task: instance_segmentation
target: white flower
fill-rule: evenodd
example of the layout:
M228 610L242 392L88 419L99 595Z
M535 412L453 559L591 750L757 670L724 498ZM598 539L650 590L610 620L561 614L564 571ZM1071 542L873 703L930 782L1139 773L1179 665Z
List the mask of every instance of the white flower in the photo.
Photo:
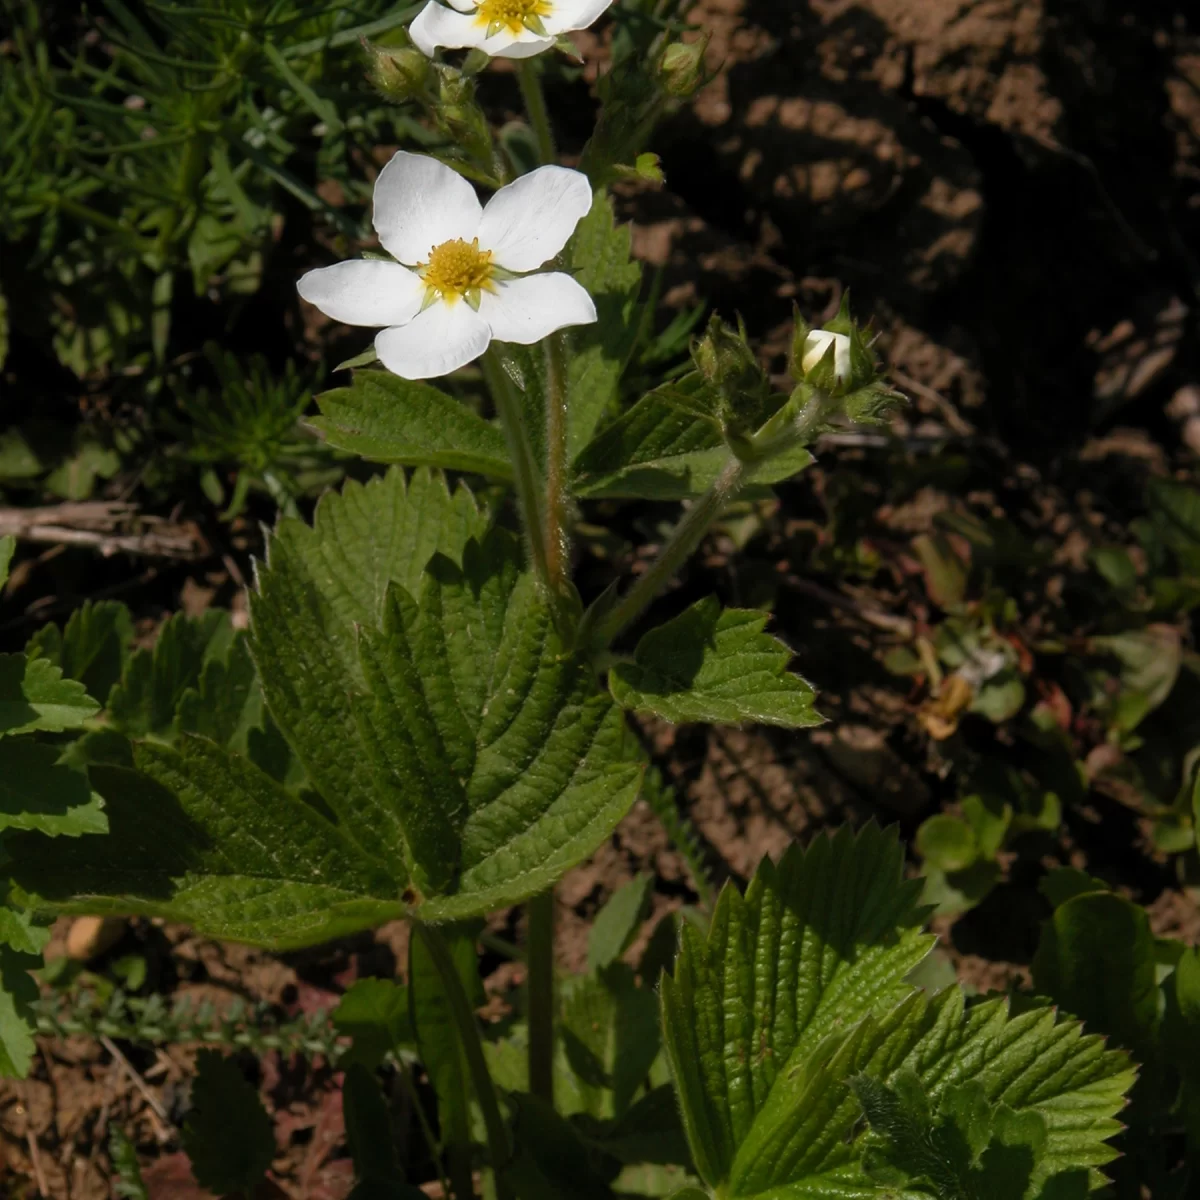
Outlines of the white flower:
M834 371L836 380L842 384L850 378L851 366L850 360L851 344L849 336L821 329L808 333L804 346L804 354L801 364L802 370L806 373L815 368L825 355L831 343L834 347Z
M415 45L431 57L437 48L477 48L494 57L527 58L551 47L567 32L587 28L610 6L613 0L450 0L451 9L431 0L410 24L409 32Z
M492 339L529 345L564 327L595 322L597 313L589 293L567 273L529 274L559 252L592 204L592 188L583 173L557 166L543 166L497 191L483 208L469 182L434 158L398 151L380 173L375 186L373 222L382 245L397 261L351 260L307 272L298 283L299 294L333 319L354 325L385 326L374 341L382 365L402 378L419 379L447 374L481 355Z

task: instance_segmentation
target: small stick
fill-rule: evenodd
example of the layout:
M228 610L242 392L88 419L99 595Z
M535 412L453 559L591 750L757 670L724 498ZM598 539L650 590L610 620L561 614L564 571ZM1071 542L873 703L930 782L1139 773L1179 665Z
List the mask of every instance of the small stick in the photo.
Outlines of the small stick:
M100 1039L101 1043L121 1066L131 1081L150 1107L154 1120L156 1138L161 1144L170 1140L171 1135L168 1128L169 1118L162 1104L119 1048L107 1035L101 1035Z
M50 1199L50 1192L43 1169L39 1147L32 1129L27 1129L26 1138L36 1183L40 1194L46 1200Z
M853 615L868 624L906 638L913 637L914 626L911 620L863 603L845 595L825 588L811 581L789 574L786 578L787 585L793 589Z

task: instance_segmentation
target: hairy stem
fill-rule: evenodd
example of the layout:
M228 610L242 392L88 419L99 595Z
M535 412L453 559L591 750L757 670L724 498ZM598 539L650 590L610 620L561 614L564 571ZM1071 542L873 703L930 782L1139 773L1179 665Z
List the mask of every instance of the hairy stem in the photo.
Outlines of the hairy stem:
M460 1043L485 1125L490 1160L495 1176L495 1187L498 1200L511 1200L511 1194L504 1179L504 1170L510 1158L510 1148L496 1090L490 1075L484 1055L476 1016L473 1011L445 939L436 927L414 920L414 930L421 938L437 971L459 1035ZM460 1200L473 1196L473 1185L454 1179L454 1188L467 1187Z
M481 360L481 366L506 438L513 463L516 492L531 561L539 580L550 594L554 594L546 558L545 527L539 474L512 382L494 351L489 349Z
M530 1092L547 1103L553 1105L554 1004L554 934L555 900L552 888L530 899L526 907L528 926L528 945L527 1008L529 1036L528 1052L529 1086Z
M553 596L560 597L566 593L570 564L570 540L567 509L567 434L566 355L562 333L550 335L545 343L546 359L546 479L544 541L548 584Z
M538 68L531 57L530 59L517 60L517 72L520 89L529 121L535 137L540 161L543 165L553 163L556 157L555 145Z

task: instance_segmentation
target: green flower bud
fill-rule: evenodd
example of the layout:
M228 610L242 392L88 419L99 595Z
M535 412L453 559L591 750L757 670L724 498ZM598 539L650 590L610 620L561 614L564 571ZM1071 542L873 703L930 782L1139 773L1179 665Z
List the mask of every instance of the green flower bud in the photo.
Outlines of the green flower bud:
M850 316L848 294L843 297L838 313L821 328L813 329L796 312L791 354L790 371L793 377L831 395L839 396L873 385L878 377L875 359L867 339Z
M758 429L769 414L771 391L769 380L747 342L745 331L740 322L737 331L728 326L715 314L711 317L704 334L692 348L692 358L698 370L715 394L716 409L727 439L733 442Z
M430 59L411 45L391 46L385 47L372 44L364 38L362 43L367 59L367 72L370 82L386 98L397 103L430 96L433 83L434 68Z
M696 41L688 43L676 42L667 45L659 58L658 73L662 87L669 95L682 99L688 99L711 79L705 64L705 54L709 41L707 34Z

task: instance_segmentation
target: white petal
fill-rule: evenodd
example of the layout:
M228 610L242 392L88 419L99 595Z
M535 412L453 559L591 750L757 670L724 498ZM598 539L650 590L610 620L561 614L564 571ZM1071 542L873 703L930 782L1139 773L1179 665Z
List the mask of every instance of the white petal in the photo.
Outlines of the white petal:
M478 7L478 0L448 0L449 4L460 12L467 13L474 13Z
M398 151L382 170L375 184L373 223L383 246L402 263L413 264L427 261L431 247L458 237L469 241L476 235L482 210L471 184L451 168L431 157Z
M460 300L451 305L438 301L404 326L382 330L375 338L375 347L380 360L388 370L405 379L423 379L445 375L467 364L485 352L490 340L489 326L465 301Z
M591 208L594 195L586 175L570 169L552 165L539 168L497 191L486 205L478 229L481 248L493 251L494 262L508 270L522 272L533 270L558 253L566 243L579 221Z
M846 335L821 329L810 331L805 342L805 351L801 363L802 371L811 371L822 359L826 353L830 344L834 344L834 375L840 381L846 380L850 374L850 338Z
M481 45L490 56L517 59L530 58L554 46L556 41L554 37L541 37L524 30L506 45L502 44L509 35L501 33Z
M614 0L554 0L552 11L544 18L544 25L548 32L556 35L568 31L585 29L594 23L612 4Z
M424 295L424 285L419 276L397 263L364 259L346 261L307 272L297 283L300 296L337 321L352 325L381 326L405 324L419 311Z
M483 292L479 314L488 323L493 337L502 341L524 344L531 344L562 328L595 322L597 318L595 306L589 294L575 279L565 273L552 272L528 276L497 284L495 293Z
M472 16L446 7L435 0L431 0L409 25L409 33L415 45L425 54L432 57L438 47L458 48L481 45L486 36L486 28Z

